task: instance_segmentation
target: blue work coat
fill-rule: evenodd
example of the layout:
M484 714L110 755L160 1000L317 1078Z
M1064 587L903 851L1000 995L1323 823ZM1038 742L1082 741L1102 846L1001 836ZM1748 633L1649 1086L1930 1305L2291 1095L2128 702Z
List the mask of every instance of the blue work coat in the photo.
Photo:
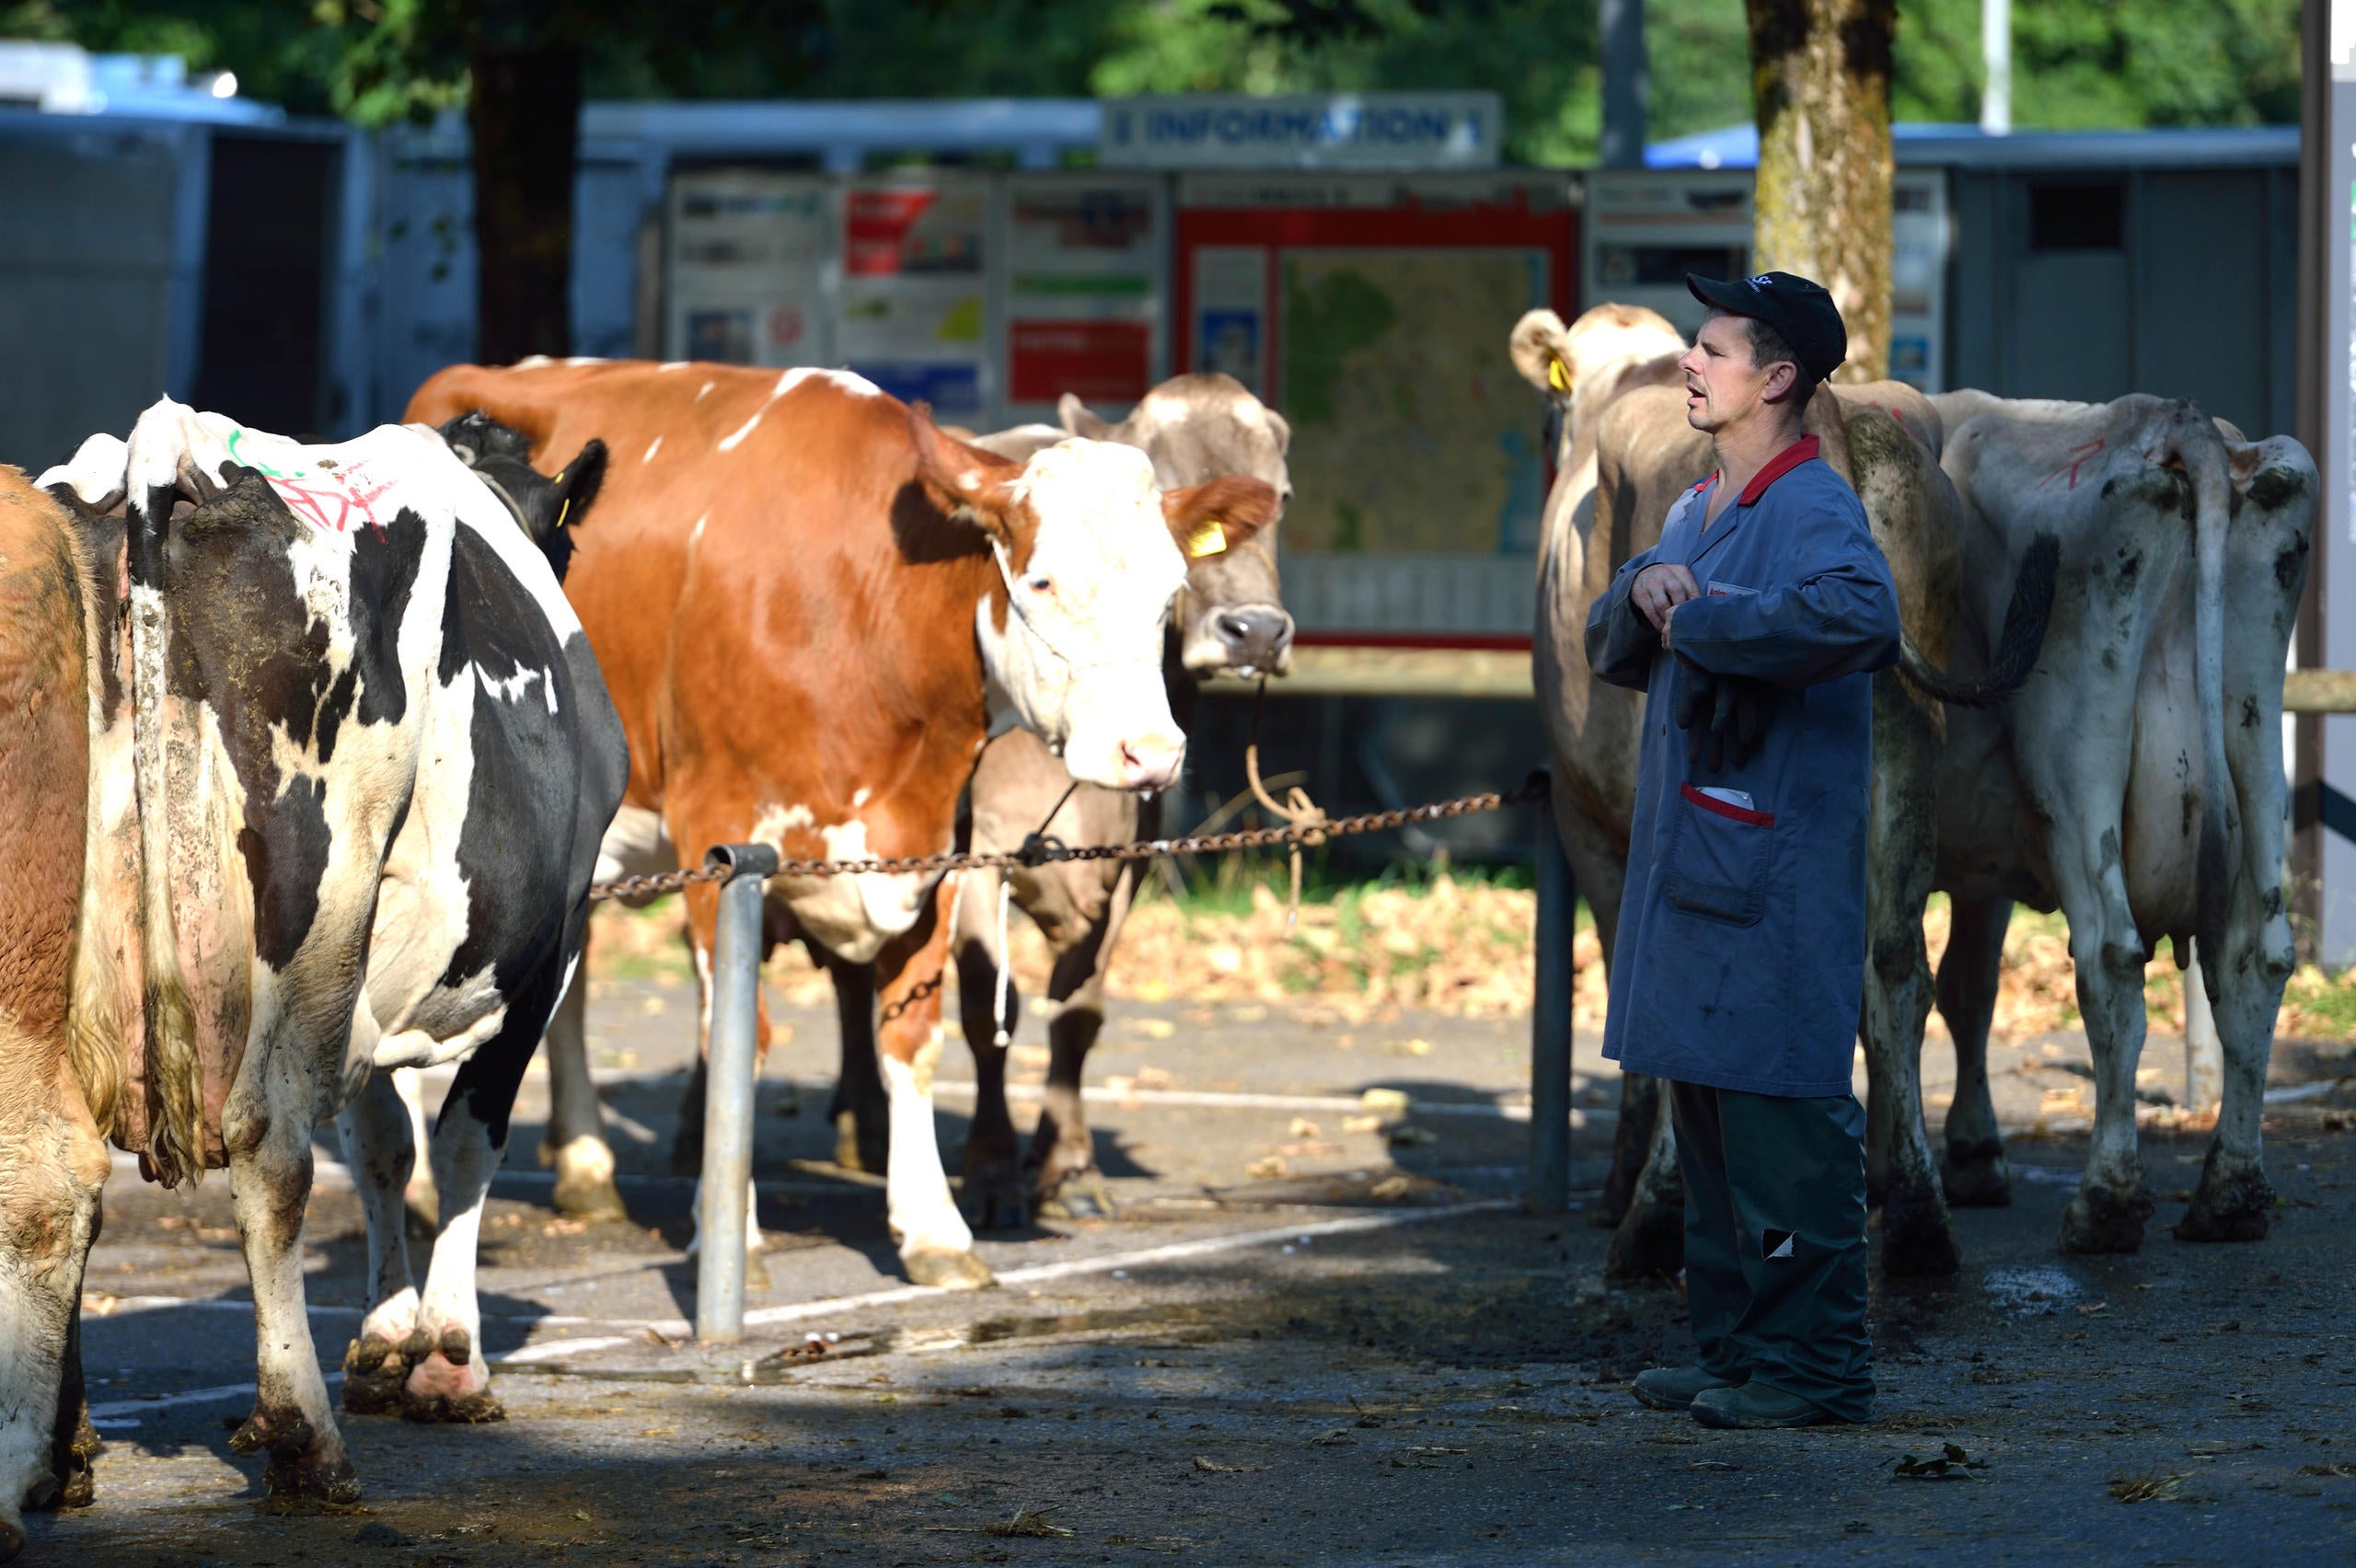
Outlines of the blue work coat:
M1848 1094L1865 963L1865 852L1871 764L1871 673L1897 663L1900 625L1894 582L1855 492L1827 465L1810 436L1782 452L1704 531L1715 475L1673 504L1657 546L1629 559L1590 612L1585 640L1590 667L1606 682L1647 692L1631 845L1611 973L1604 1054L1630 1071L1723 1089L1794 1098ZM1629 597L1635 574L1655 563L1685 563L1703 593L1671 612L1670 646L1706 671L1771 682L1776 692L1758 755L1714 775L1687 761L1687 740L1671 709L1677 660Z

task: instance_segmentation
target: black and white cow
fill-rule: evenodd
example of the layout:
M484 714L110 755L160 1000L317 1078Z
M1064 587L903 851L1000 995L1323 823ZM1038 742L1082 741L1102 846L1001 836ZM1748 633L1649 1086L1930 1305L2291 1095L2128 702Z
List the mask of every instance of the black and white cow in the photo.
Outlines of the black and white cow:
M321 1377L306 1313L299 1247L318 1124L336 1118L367 1216L372 1305L347 1358L347 1408L461 1421L497 1417L481 1352L474 1274L479 1221L522 1076L580 951L597 846L624 789L627 746L605 685L530 521L566 488L496 495L430 428L386 426L341 445L306 446L164 400L142 416L127 443L98 436L40 481L94 515L124 514L130 700L110 705L93 765L129 771L135 787L105 790L86 926L144 986L124 1099L142 1110L113 1130L168 1185L226 1164L255 1297L260 1360L256 1405L231 1446L267 1452L271 1492L343 1501L359 1490ZM422 1293L410 1274L400 1196L415 1154L390 1068L460 1064L431 1141L441 1220Z

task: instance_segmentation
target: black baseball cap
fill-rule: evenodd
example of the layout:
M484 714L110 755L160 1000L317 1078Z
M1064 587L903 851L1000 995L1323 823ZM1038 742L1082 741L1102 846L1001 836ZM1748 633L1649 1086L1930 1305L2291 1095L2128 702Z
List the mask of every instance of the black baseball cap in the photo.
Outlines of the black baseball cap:
M1792 347L1800 369L1815 381L1824 380L1846 360L1846 329L1828 291L1813 281L1783 271L1772 271L1735 281L1711 280L1689 272L1686 279L1690 292L1702 303L1734 315L1755 318L1768 324Z

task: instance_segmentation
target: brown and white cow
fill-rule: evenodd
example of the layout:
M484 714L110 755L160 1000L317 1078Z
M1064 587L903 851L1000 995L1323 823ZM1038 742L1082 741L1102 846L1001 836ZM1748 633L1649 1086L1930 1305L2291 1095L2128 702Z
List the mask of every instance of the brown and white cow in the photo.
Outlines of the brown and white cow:
M2283 667L2309 558L2319 486L2309 455L2287 437L2249 444L2187 402L2136 395L2106 404L2004 400L1970 391L1938 399L1957 419L1944 461L1967 505L1961 668L1985 667L2026 550L2040 536L2061 540L2060 592L2031 674L2007 707L1951 714L1940 772L1937 884L1953 895L1953 937L1938 974L1938 1004L1957 1044L1958 1090L1946 1121L1949 1196L2003 1203L2007 1190L1984 1061L2004 930L2014 901L2067 915L2080 1009L2096 1066L2096 1118L2084 1181L2065 1213L2060 1244L2071 1251L2133 1251L2153 1208L2136 1150L2134 1078L2145 1028L2143 964L2163 935L2181 965L2193 950L2224 1053L2223 1103L2200 1182L2176 1234L2187 1239L2247 1239L2266 1234L2273 1199L2260 1162L2259 1115L2274 1024L2294 953L2281 891L2285 801L2280 746Z
M1137 861L1059 862L1010 872L965 871L955 942L963 1031L976 1058L978 1100L963 1161L966 1206L983 1228L1028 1224L1035 1205L1055 1214L1109 1214L1113 1205L1097 1171L1082 1093L1085 1059L1103 1026L1105 977L1140 871ZM1147 453L1162 485L1179 488L1237 473L1260 478L1288 501L1288 424L1240 383L1221 374L1178 375L1153 388L1119 424L1103 420L1068 394L1059 403L1060 426L1031 425L977 438L977 444L1017 461L1074 435L1117 443ZM1186 539L1187 569L1164 658L1172 710L1191 716L1195 680L1218 673L1281 674L1289 666L1293 623L1279 596L1275 525L1245 536L1215 527ZM1034 735L1018 729L990 742L969 787L971 847L987 852L1016 851L1034 831L1071 845L1114 845L1161 833L1161 802L1080 783ZM1001 976L998 920L1002 885L1046 939L1052 963L1045 1001L1051 1055L1041 1116L1026 1153L1016 1134L1005 1097L1005 1049L998 1043ZM883 1091L872 1065L871 978L832 965L840 1004L844 1067L837 1099L838 1160L884 1170ZM1011 1032L1020 1003L1006 976L1005 1027Z
M435 423L475 411L527 435L541 456L600 435L614 450L593 521L576 531L567 583L631 739L630 789L607 847L667 859L670 846L765 841L791 859L854 859L937 854L953 844L958 798L990 732L1019 723L1042 734L1076 778L1117 790L1162 789L1175 778L1184 745L1161 686L1161 627L1184 570L1178 545L1216 517L1242 538L1272 518L1276 498L1262 482L1237 478L1165 493L1142 454L1108 443L1066 440L1018 464L942 434L929 418L846 372L622 363L449 368L425 383L408 417ZM772 929L814 940L842 961L876 964L882 1065L899 1157L889 1165L887 1199L904 1267L920 1284L987 1284L940 1164L930 1110L952 890L934 876L861 873L771 882ZM718 898L701 886L686 898L699 968L710 952Z
M85 1262L99 1224L99 1193L110 1169L105 1138L123 1084L117 1030L135 1006L118 969L76 958L95 955L78 940L96 774L90 764L95 708L87 677L105 623L85 548L64 509L12 468L0 466L0 1562L15 1558L24 1544L20 1508L88 1503L95 1439L83 1417L77 1325Z
M1676 493L1710 474L1711 443L1687 423L1676 359L1686 345L1667 320L1640 308L1605 304L1566 328L1551 311L1531 311L1517 327L1508 346L1519 369L1556 404L1558 480L1549 500L1541 550L1534 677L1553 766L1552 804L1575 881L1593 910L1607 964L1613 950L1630 832L1645 697L1593 678L1583 648L1588 607L1628 556L1652 545ZM1919 1043L1933 990L1920 918L1932 869L1942 705L1894 669L1875 680L1875 768L1869 824L1868 960L1861 1023L1874 1083L1869 1152L1874 1191L1884 1214L1884 1268L1896 1273L1951 1272L1958 1256L1919 1109ZM1937 686L1954 631L1960 544L1953 488L1938 467L1942 423L1922 394L1898 382L1820 387L1805 417L1827 460L1855 486L1900 591L1910 671ZM1681 1197L1663 1101L1653 1081L1631 1077L1624 1081L1613 1169L1598 1219L1617 1225L1611 1266L1623 1274L1674 1272L1681 1256ZM1957 692L1985 701L2002 682Z

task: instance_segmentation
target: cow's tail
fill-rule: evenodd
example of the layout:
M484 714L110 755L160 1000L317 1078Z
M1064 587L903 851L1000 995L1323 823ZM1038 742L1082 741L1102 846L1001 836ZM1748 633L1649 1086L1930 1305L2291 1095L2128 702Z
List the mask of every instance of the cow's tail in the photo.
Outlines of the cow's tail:
M167 785L166 720L167 627L163 594L165 549L176 493L160 489L131 497L126 541L133 671L133 743L140 862L140 912L145 1052L149 1078L161 1102L146 1149L155 1178L167 1186L200 1182L202 1169L202 1068L196 1043L194 1011L181 966L171 896L170 807Z
M1910 684L1943 703L1964 708L1984 708L2007 700L2021 687L2034 668L2050 624L2057 584L2060 544L2056 535L2041 533L2032 540L2016 576L1990 673L1974 680L1958 681L1930 663L1909 639L1901 640L1900 672Z
M2226 812L2233 787L2225 753L2223 670L2225 557L2233 499L2227 451L2213 427L2193 411L2197 432L2181 452L2194 494L2196 688L2203 760L2194 936L2205 988L2212 1003L2219 999L2219 977L2226 967L2225 936L2232 880Z

